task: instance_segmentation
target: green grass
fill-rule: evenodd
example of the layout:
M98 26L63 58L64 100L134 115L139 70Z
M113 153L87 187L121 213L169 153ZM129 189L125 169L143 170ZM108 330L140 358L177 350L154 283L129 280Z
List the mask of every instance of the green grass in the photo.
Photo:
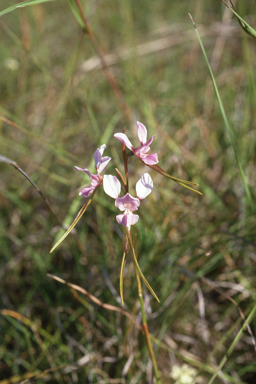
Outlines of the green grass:
M156 135L151 149L158 154L161 167L173 176L199 183L203 196L199 196L150 170L154 183L154 192L141 204L137 228L139 264L143 273L159 298L160 304L144 289L149 329L163 383L177 383L170 376L173 366L187 364L195 368L202 383L255 384L255 351L251 334L255 335L255 240L256 222L252 207L255 202L255 55L255 41L244 33L233 15L225 35L222 14L232 14L221 2L135 1L116 2L110 1L98 3L84 2L83 7L102 52L107 55L121 48L131 51L127 60L116 59L110 68L134 118L146 124L150 136ZM86 73L80 69L83 63L96 55L88 35L83 33L70 9L68 2L59 0L15 10L0 17L1 40L0 51L0 154L17 163L40 189L48 200L55 215L51 214L43 199L24 176L8 163L0 162L0 315L0 384L19 383L37 374L29 383L150 383L151 367L144 337L125 311L139 320L136 280L131 255L127 259L124 281L124 313L109 309L108 304L120 308L119 293L119 277L125 232L117 223L115 217L119 212L109 197L100 189L75 229L75 236L70 236L50 255L50 249L63 233L59 221L69 226L85 200L77 195L83 185L88 185L88 178L75 170L74 166L93 168L93 153L102 143L108 144L105 153L113 158L106 172L114 174L115 165L123 172L121 144L112 136L124 128L132 143L138 142L136 131L124 113L103 71L98 67ZM228 134L202 51L188 13L192 15L197 26L210 63L235 144L236 155ZM236 11L255 28L256 2L241 0ZM129 162L131 195L137 181L146 168L133 157ZM88 296L51 278L47 274L55 275L84 289L105 304L100 306ZM143 44L158 40L155 50L142 55ZM0 12L18 3L14 1L1 0ZM241 313L250 318L250 330L245 328ZM158 51L163 38L168 41L169 47ZM237 157L244 173L244 184L237 163ZM251 202L246 193L245 183L250 190Z

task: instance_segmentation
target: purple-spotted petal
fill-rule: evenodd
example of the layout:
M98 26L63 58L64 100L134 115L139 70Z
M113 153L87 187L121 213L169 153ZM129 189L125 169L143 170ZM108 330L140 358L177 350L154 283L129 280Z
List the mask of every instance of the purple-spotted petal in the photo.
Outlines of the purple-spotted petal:
M90 171L86 168L82 169L82 168L75 166L76 170L80 171L84 171L90 178L91 180L93 175L89 172Z
M121 214L116 216L117 222L121 225L127 227L128 227L137 223L139 219L139 215L134 214L131 212L126 212L128 213Z
M143 156L139 158L146 164L149 165L153 165L158 163L158 157L157 153L153 153L155 154L145 155L141 155Z
M151 177L148 173L144 173L146 174L143 174L139 181L137 182L136 186L136 190L137 196L139 199L143 199L147 197L151 192L153 188L153 182Z
M125 211L127 209L131 211L133 211L137 210L140 205L140 202L138 198L136 198L132 197L128 192L126 195L120 198L117 198L115 204L121 211Z
M121 185L119 181L115 176L109 175L104 175L103 180L103 187L106 194L115 199L116 199L119 197L121 190Z
M110 157L102 157L98 165L97 171L99 175L102 171L103 171L111 159Z
M146 144L147 138L147 130L145 126L141 123L137 121L138 131L138 136L141 143L142 145Z
M104 144L98 148L95 152L94 154L95 166L96 171L98 167L104 151L106 147L106 145Z
M123 143L126 147L132 151L134 150L132 144L126 135L122 133L117 133L113 136L115 137Z

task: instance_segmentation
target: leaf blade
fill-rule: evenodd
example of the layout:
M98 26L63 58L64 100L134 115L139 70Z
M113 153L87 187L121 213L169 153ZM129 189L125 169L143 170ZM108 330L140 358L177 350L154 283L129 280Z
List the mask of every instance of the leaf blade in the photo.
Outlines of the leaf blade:
M135 253L134 247L132 241L131 235L129 231L127 231L127 234L129 241L132 253L132 256L135 266L137 269L139 273L145 284L151 293L160 304L160 301L152 288L146 279L141 270L138 263Z
M92 200L92 198L96 190L96 188L92 195L90 199L86 202L80 210L72 223L68 229L64 234L51 249L49 253L52 253L68 235L72 230L83 215L88 207Z
M19 8L23 8L27 6L34 5L47 2L54 1L56 0L26 0L26 1L14 5L9 7L6 9L2 11L0 11L0 17L15 10Z
M123 292L123 286L124 270L126 261L126 257L127 255L125 251L123 254L121 266L120 273L120 293L121 301L122 305L124 305Z

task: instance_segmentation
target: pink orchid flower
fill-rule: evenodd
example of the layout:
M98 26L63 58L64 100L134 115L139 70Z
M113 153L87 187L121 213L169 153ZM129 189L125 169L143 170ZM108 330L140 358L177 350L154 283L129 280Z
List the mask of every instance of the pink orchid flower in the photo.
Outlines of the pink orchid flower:
M104 175L103 182L103 187L106 194L115 199L115 205L119 210L125 213L116 216L117 222L121 225L130 228L130 226L136 224L139 219L139 215L133 214L133 211L136 211L140 205L140 201L148 196L151 192L153 188L153 182L151 177L148 173L144 173L136 185L137 198L132 197L128 192L124 197L119 197L121 190L121 185L119 181L115 176L109 175Z
M137 157L143 162L148 165L153 165L158 163L158 158L157 153L150 154L150 155L146 153L150 150L150 146L155 136L152 136L147 142L147 130L145 126L141 123L137 121L138 129L138 136L141 143L141 147L134 148L127 136L123 133L118 133L114 135L117 139L121 141L125 146L133 152L136 157Z
M79 171L83 171L90 177L91 181L91 182L90 186L87 186L82 189L79 194L85 197L87 197L99 186L103 183L103 176L100 175L101 173L105 168L111 159L110 157L102 157L104 151L106 147L106 145L104 144L98 148L95 152L94 154L95 166L97 173L96 175L92 175L87 168L82 169L82 168L75 166L75 168Z

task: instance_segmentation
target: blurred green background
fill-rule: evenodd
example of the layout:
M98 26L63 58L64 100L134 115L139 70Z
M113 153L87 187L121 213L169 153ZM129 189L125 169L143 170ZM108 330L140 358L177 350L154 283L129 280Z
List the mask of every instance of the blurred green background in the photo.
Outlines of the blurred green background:
M185 384L185 363L191 367L186 384L209 383L220 363L234 341L236 346L213 382L220 383L254 384L256 380L255 348L255 319L237 341L237 335L243 323L242 314L247 317L255 304L255 213L247 199L232 147L199 43L188 13L192 15L203 41L235 139L238 153L252 197L255 203L255 138L256 101L255 82L256 42L243 32L230 10L219 1L200 0L174 1L160 0L80 1L96 39L131 113L130 118L124 112L103 71L89 35L83 32L71 11L68 1L60 0L17 9L0 17L1 42L0 47L0 154L17 163L40 189L51 206L52 214L40 195L22 174L6 162L0 162L0 316L0 384L27 382L36 383L151 383L152 369L143 335L125 314L111 310L104 305L110 304L120 308L119 289L119 275L124 243L124 229L117 224L115 217L119 212L111 199L100 189L72 234L50 255L49 251L63 232L60 223L69 226L86 199L78 196L81 187L90 183L87 176L75 170L74 166L87 167L94 173L93 153L102 144L108 144L104 154L113 158L106 171L113 174L116 166L123 172L121 145L112 135L125 127L131 142L139 144L135 122L139 120L147 127L149 137L156 135L150 150L158 153L159 165L173 176L199 183L202 197L151 171L154 187L152 194L141 204L137 228L139 263L144 274L160 299L160 304L144 289L149 326L163 383ZM140 323L136 283L132 259L128 258L124 282L125 309ZM254 0L236 0L236 10L250 25L256 26L256 5ZM140 176L150 170L135 158L129 160L131 194L135 196L135 185ZM100 306L88 296L49 277L47 272L79 286L105 304ZM16 3L12 0L0 0L0 12Z

